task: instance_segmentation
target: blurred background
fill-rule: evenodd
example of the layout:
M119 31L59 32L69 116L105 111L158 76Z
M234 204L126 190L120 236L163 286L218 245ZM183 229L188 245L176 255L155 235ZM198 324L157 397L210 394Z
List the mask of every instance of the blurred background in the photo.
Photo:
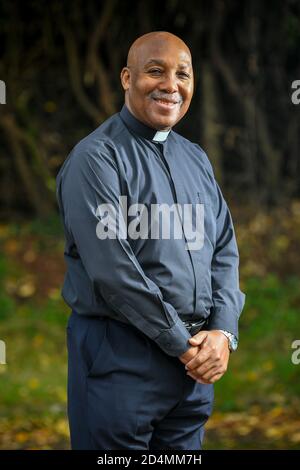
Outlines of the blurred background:
M292 342L300 337L300 106L292 103L292 82L300 79L300 2L295 0L263 2L257 0L241 2L237 1L150 0L124 2L120 0L28 1L0 0L0 79L6 83L6 104L0 104L0 338L6 344L6 365L0 363L0 449L70 449L66 409L66 359L65 327L70 311L60 296L65 268L63 259L64 239L55 198L55 177L67 154L76 143L122 106L123 94L119 79L120 70L125 65L128 48L137 37L152 30L167 30L181 37L192 50L196 86L191 108L176 130L205 149L213 165L217 179L231 208L239 244L241 288L247 295L246 305L240 320L240 344L238 352L232 355L228 372L216 385L215 411L207 426L205 449L300 449L300 366L292 363Z

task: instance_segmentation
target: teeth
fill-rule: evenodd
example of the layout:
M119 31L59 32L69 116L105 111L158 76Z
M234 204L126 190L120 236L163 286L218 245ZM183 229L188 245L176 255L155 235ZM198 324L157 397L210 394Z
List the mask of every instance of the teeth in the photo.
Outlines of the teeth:
M164 101L166 100L157 99L157 101L158 101L165 104L170 105L176 104L174 102Z

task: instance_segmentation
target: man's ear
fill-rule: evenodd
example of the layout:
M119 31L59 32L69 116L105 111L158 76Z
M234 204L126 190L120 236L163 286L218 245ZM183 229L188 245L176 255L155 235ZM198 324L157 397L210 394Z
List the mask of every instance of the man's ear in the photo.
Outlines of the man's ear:
M130 71L128 67L124 67L121 72L120 77L123 89L126 91L129 89L130 81Z

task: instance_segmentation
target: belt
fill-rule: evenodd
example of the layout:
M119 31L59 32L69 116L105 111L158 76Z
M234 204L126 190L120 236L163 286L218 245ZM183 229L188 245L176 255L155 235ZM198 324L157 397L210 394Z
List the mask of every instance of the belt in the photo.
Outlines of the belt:
M201 330L202 330L205 325L206 325L207 321L206 319L202 320L197 321L199 322L183 321L183 323L192 336L194 335Z

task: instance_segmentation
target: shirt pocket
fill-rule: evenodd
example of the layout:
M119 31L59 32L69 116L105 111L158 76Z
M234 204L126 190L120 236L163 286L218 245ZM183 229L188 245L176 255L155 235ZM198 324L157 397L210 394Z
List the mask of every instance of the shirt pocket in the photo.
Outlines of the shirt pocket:
M195 199L197 203L206 205L211 206L212 206L212 202L208 193L203 190L197 190Z

